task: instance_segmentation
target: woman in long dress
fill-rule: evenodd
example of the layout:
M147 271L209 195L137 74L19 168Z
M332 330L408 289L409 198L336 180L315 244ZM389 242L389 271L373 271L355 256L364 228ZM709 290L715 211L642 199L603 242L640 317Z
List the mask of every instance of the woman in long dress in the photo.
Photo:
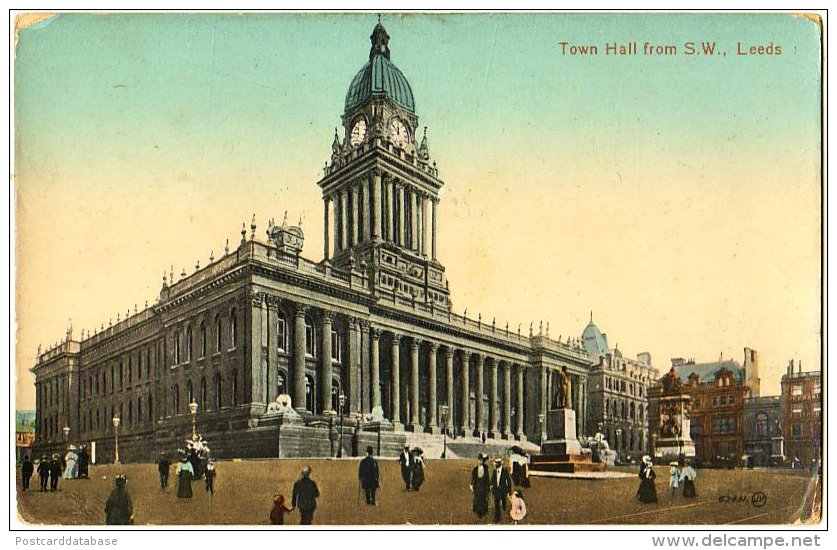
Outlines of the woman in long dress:
M194 475L194 471L187 455L182 460L178 465L176 473L178 478L178 485L177 496L180 498L192 498L192 482Z
M420 449L414 449L413 452L412 473L411 480L411 486L413 490L418 491L425 480L424 462L422 457L423 451Z
M681 482L681 473L677 462L670 462L670 475L669 484L671 496L674 496L680 486Z
M65 456L65 461L66 465L64 473L64 479L75 479L78 475L78 456L72 447Z
M645 504L658 502L655 484L656 473L653 468L653 464L650 457L646 457L644 468L641 474L641 481L638 493L638 499Z
M683 470L681 475L683 487L682 492L684 498L695 498L696 494L694 481L696 478L696 472L689 462Z

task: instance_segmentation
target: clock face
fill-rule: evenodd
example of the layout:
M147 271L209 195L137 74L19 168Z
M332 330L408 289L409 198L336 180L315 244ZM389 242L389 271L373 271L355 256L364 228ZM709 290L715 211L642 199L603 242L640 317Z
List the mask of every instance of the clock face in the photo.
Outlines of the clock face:
M364 139L366 135L367 128L366 121L360 118L354 125L351 131L350 139L350 143L352 146L356 146L361 143Z
M390 122L389 129L389 137L395 144L403 148L407 146L409 142L409 132L406 125L400 119L394 119Z

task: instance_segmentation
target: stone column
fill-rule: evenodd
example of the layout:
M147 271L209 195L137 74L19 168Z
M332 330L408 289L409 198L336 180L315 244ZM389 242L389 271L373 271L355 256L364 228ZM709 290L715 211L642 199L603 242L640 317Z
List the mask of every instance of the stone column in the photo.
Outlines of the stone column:
M370 329L368 321L359 320L361 349L360 350L360 375L357 401L353 401L359 406L353 406L352 410L358 412L367 413L371 412L370 403L370 341L369 337Z
M524 394L523 390L524 378L524 365L517 365L516 368L517 377L516 416L516 435L518 440L523 440L524 436L524 425L523 421L524 417Z
M392 422L397 425L401 423L400 398L400 335L393 333L392 337L391 356L392 395Z
M341 244L341 250L345 250L349 247L348 230L348 191L345 187L341 192L340 201L340 222Z
M360 223L361 217L359 213L359 188L357 185L353 185L351 189L351 204L352 208L351 215L351 244L356 245L360 240Z
M432 433L438 433L437 420L437 355L438 345L434 342L429 342L428 349L428 397L429 397L427 426Z
M471 352L463 350L462 355L461 375L462 387L461 410L461 436L469 435L470 429L470 404L469 369L470 358Z
M362 228L361 232L362 240L367 241L371 239L371 219L370 196L370 181L368 180L362 180L361 186L362 192L361 196L362 202Z
M305 327L305 317L309 308L301 304L297 304L295 313L294 336L294 345L293 358L294 362L293 375L293 390L292 405L299 411L305 411L305 362L306 354L305 346L306 342Z
M436 260L437 256L437 220L438 210L437 212L438 201L434 198L431 203L432 207L432 225L431 248L431 255L433 260Z
M380 330L375 327L370 327L369 334L371 342L370 361L371 408L381 407L380 378L380 363L379 359L380 347Z
M331 408L332 354L332 339L331 337L334 314L329 311L322 311L322 328L320 368L320 392L321 408L322 414L332 414L335 412Z
M278 345L277 322L279 314L280 299L274 296L267 296L267 307L268 329L266 381L265 380L266 396L266 403L274 402L278 394L277 380L279 371L278 366ZM216 402L214 398L215 394L215 383L214 376L207 377L207 383L210 388L209 394L213 397L211 404L214 410ZM211 353L209 350L213 349L209 330L207 330L207 356Z
M340 213L340 207L339 198L335 196L331 196L330 199L332 203L333 229L333 245L334 253L337 254L341 249Z
M427 212L428 214L427 206L427 198L423 196L421 197L420 212L421 216L420 247L420 252L422 256L427 257Z
M453 358L453 351L450 346L445 346L444 351L446 370L446 404L449 408L448 415L448 428L452 428L454 425L453 420L455 412L454 405L455 405L454 394Z
M361 350L359 346L360 332L360 323L353 317L349 317L347 329L347 351L348 359L345 370L348 379L347 381L348 387L343 390L346 395L348 403L348 407L344 408L344 412L360 412L360 384L359 377L361 368Z
M329 208L330 200L327 196L323 201L324 209L324 234L323 238L324 252L324 260L330 259L330 247L329 224Z
M396 222L395 221L394 197L393 199L394 187L391 178L387 178L385 183L386 189L386 205L387 215L385 221L386 226L385 235L387 241L391 242L395 241L394 235Z
M410 404L410 418L411 430L415 432L422 432L422 427L420 421L419 396L419 348L421 341L414 337L411 341L410 349L411 355Z
M372 172L372 204L373 208L372 223L372 240L379 240L383 233L383 226L382 199L382 195L381 182L382 174L380 169L374 169Z
M265 403L264 389L265 367L263 359L263 347L266 343L264 339L266 327L264 325L265 311L263 310L265 297L261 292L250 295L250 302L249 315L244 316L245 320L249 322L249 330L244 332L250 334L249 354L249 372L245 372L245 402L260 403ZM187 350L187 358L191 353L193 360L196 354ZM195 346L196 342L187 342L186 346ZM195 401L199 402L200 398L194 397ZM120 374L123 367L120 362ZM121 383L124 377L120 376ZM61 402L66 406L66 401ZM122 385L123 391L126 385Z
M483 401L484 391L484 357L480 354L476 354L475 362L476 372L475 397L475 423L474 436L481 436L483 431L484 415L485 414Z
M397 211L396 214L398 226L396 230L397 234L396 239L396 244L404 247L406 242L405 227L405 210L404 189L399 182L396 186L396 193L397 197L396 204Z
M415 190L410 190L410 201L409 205L410 211L410 241L409 245L410 249L414 251L418 249L418 235L417 196Z
M496 438L500 438L499 427L498 392L498 361L492 357L490 365L489 392L489 437Z
M503 361L502 365L503 375L504 394L503 399L503 427L502 434L505 439L511 439L511 424L510 420L511 414L511 364L507 361Z

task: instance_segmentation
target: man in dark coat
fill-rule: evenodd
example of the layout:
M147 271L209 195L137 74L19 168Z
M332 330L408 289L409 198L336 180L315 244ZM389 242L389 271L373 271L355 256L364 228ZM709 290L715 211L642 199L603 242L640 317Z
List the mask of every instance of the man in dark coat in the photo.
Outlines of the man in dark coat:
M40 491L46 491L48 482L50 476L51 466L50 462L45 454L41 459L38 466L37 471L39 476L40 486Z
M115 486L108 499L105 506L106 520L106 525L127 525L131 523L133 515L132 500L127 490L126 485L127 481L124 475L119 475L115 480Z
M373 457L373 446L368 446L366 450L367 456L360 462L358 475L360 484L364 491L367 505L376 505L376 492L379 485L380 474L378 462Z
M62 472L62 466L60 458L57 454L53 456L52 460L50 463L50 491L53 492L58 490L58 482L61 476Z
M501 508L505 512L507 499L511 495L512 489L512 482L508 470L503 467L501 458L495 458L495 467L492 473L491 484L491 490L494 501L494 523L498 523L501 517L500 512Z
M78 453L78 478L89 479L89 455L87 451L86 446L82 445Z
M23 491L27 490L32 476L34 472L34 465L31 460L28 454L26 454L23 459L21 468L22 478L22 487Z
M309 465L302 470L300 479L293 485L292 502L292 509L299 509L301 518L300 525L311 525L317 504L317 499L320 495L318 488L315 482L310 479L311 469Z
M157 459L157 463L160 480L161 488L165 490L167 487L171 463L165 453L161 453L159 458Z
M483 518L488 512L488 497L490 489L490 473L487 464L488 456L480 452L478 456L479 464L471 471L470 487L473 493L473 511L479 518Z
M399 456L399 460L402 478L405 484L406 490L409 491L412 486L413 460L413 456L410 451L409 446L405 445Z

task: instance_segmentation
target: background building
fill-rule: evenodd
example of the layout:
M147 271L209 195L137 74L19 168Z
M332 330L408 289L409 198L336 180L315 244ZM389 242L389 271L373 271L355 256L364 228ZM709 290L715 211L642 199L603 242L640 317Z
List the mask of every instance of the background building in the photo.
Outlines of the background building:
M591 320L583 332L582 341L586 352L592 363L588 375L588 391L587 426L601 432L622 460L637 459L650 451L648 408L648 389L659 379L659 372L651 364L651 356L647 353L639 353L636 359L626 358L618 348L610 349L606 337L593 322L591 314Z
M821 372L817 371L802 372L801 361L794 371L794 361L791 360L781 382L781 397L782 421L787 459L793 462L797 459L800 466L807 467L815 460L819 460L822 452L822 393Z
M744 452L749 458L751 466L761 467L774 465L774 438L780 435L780 425L782 421L781 410L781 396L763 396L761 397L747 397L744 402Z

